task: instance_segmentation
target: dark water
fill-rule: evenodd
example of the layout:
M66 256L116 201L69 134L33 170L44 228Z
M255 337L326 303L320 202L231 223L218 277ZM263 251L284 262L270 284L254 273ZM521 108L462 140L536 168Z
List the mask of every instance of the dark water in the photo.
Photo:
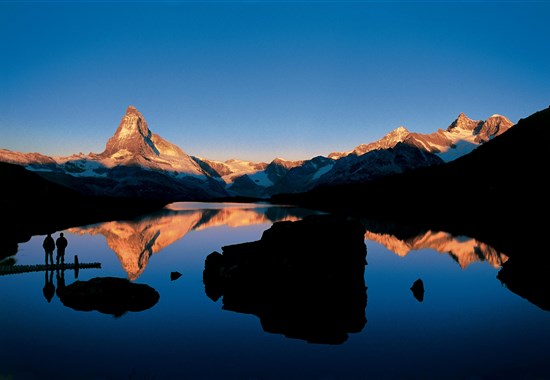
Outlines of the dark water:
M1 330L0 379L550 379L550 313L512 292L496 278L499 268L509 258L491 247L467 237L456 237L440 232L429 232L404 241L389 235L367 232L365 236L368 264L364 269L367 300L365 311L366 321L361 331L350 333L342 344L309 343L305 340L265 331L257 315L223 310L223 298L215 301L206 296L203 272L207 255L227 245L258 240L274 221L298 220L313 211L258 205L173 204L170 209L139 220L112 222L64 230L69 242L65 262L72 263L76 254L80 263L101 263L100 268L46 272L40 271L0 276L0 322ZM43 291L50 276L55 289L99 277L117 277L153 288L160 297L150 305L118 315L96 311L81 311L65 305L55 293L49 302ZM20 246L16 257L17 265L44 264L43 236L36 236ZM410 288L419 277L424 285L423 298L415 297ZM170 272L179 272L182 277L171 279Z

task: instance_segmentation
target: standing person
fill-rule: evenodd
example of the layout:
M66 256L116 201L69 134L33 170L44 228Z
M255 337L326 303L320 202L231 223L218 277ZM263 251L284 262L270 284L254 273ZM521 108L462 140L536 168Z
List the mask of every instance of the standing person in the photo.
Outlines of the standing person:
M52 265L54 264L53 259L53 252L56 246L56 245L53 238L49 232L43 242L43 246L45 253L45 264L48 265L48 258Z
M56 260L56 261L58 265L61 261L62 266L64 263L65 250L68 244L68 240L64 237L64 233L60 233L60 235L56 240L57 253Z

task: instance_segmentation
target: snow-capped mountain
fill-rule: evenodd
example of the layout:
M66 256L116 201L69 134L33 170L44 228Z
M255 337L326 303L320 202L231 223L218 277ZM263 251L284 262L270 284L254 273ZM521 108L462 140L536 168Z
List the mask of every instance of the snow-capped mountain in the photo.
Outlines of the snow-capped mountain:
M108 140L105 150L97 156L102 163L110 167L118 165L137 165L154 170L169 171L175 171L180 175L195 176L204 178L209 177L197 163L177 146L150 131L144 117L135 107L129 106L114 135Z
M481 144L499 135L511 127L513 123L504 116L494 115L484 121L470 119L462 112L456 120L449 125L445 131L441 129L431 134L414 133L401 126L389 133L379 140L368 144L362 144L348 152L333 152L326 157L320 156L301 161L286 161L278 158L269 164L261 163L239 162L238 168L229 161L225 163L208 161L195 158L206 171L217 173L226 182L228 191L233 195L265 197L284 192L295 193L310 190L318 185L360 182L391 174L401 173L411 169L439 164L450 161L470 152Z
M224 162L216 161L193 157L205 171L214 176L218 176L226 183L226 187L229 193L233 195L256 197L268 197L271 193L272 188L284 178L291 169L302 166L305 161L291 161L280 158L276 158L268 164L263 162L258 163L233 159Z
M0 160L21 165L54 182L62 184L86 194L168 199L169 200L192 200L226 196L223 184L204 171L195 161L178 147L150 131L145 119L135 107L129 105L114 135L108 140L105 150L101 153L79 154L66 157L49 157L33 153L26 154L13 152L4 149L0 150Z
M230 196L244 196L266 198L279 193L295 193L310 190L317 185L362 182L390 174L401 173L415 168L435 165L452 160L470 152L478 146L501 134L513 125L505 116L494 115L484 121L471 120L463 113L444 130L440 129L432 134L413 133L401 126L377 141L360 145L348 152L337 152L300 161L289 161L278 157L269 163L233 159L222 162L188 155L181 149L150 130L144 117L135 107L129 106L113 136L107 142L103 153L78 154L67 157L50 157L35 153L19 153L0 148L0 161L22 165L48 179L85 193L179 200L201 200Z
M350 155L343 157L335 162L333 167L325 174L321 176L315 185L322 184L335 184L365 182L386 175L402 173L406 171L422 167L431 166L443 163L442 159L432 153L414 146L405 144L401 142L390 148L374 150L361 155Z
M329 158L338 159L353 154L359 156L368 152L375 150L392 148L399 143L410 145L431 153L438 155L443 161L448 162L470 152L481 144L501 134L510 128L513 124L508 118L496 114L484 121L471 119L461 112L457 119L450 124L445 130L441 129L431 134L424 134L409 132L406 128L402 126L389 133L379 140L368 144L362 144L348 152L334 152L329 154Z

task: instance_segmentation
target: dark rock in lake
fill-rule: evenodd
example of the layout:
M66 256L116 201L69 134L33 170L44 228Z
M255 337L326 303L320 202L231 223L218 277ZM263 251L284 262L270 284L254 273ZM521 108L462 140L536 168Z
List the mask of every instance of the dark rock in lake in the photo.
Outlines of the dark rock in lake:
M77 281L65 287L58 294L62 303L66 306L79 311L91 311L96 310L102 313L117 316L121 316L129 311L138 312L151 308L157 303L160 297L158 292L150 286L143 284L135 284L126 279L111 277L98 277L87 281Z
M413 284L410 289L412 292L415 298L420 302L422 302L424 298L424 291L425 293L424 287L423 280L419 278Z
M206 257L203 278L206 295L215 301L222 297L223 309L259 316L264 331L281 334L287 337L305 340L311 343L340 344L347 340L349 333L361 332L367 322L365 313L367 298L364 274L367 252L364 240L365 230L359 220L329 215L313 215L296 222L278 222L263 233L261 240L222 247L223 255L215 251Z
M170 277L171 281L173 281L178 279L183 275L180 272L174 271L170 273Z

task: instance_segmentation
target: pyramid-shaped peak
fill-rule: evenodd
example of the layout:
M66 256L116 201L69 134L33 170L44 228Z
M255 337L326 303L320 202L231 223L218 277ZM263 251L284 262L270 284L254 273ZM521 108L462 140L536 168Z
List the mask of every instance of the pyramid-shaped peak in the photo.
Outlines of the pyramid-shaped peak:
M131 153L132 155L153 156L158 155L158 150L152 140L152 133L148 128L146 120L138 110L134 106L130 105L127 109L125 114L122 118L118 127L114 135L107 142L105 151L100 155L105 156L110 156L120 151Z
M139 112L135 106L131 105L127 106L126 115L135 115L141 117L142 117L141 113Z

